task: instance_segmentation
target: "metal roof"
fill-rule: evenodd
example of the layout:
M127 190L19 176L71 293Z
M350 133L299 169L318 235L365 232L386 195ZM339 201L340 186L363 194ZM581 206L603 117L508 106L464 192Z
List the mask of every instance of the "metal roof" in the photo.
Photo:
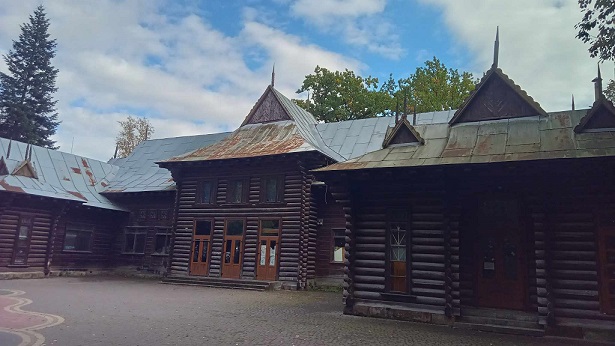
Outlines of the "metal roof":
M318 169L317 171L330 171L393 167L406 167L515 161L549 159L615 156L615 132L574 133L573 128L588 111L588 109L551 113L546 116L538 116L467 123L463 123L450 127L448 122L425 124L418 124L414 127L425 141L425 145L393 145L385 149L376 150L343 162Z
M204 147L185 154L174 157L161 163L197 161L219 160L285 154L289 153L317 151L337 161L345 159L335 151L328 147L319 134L316 128L317 122L312 115L287 98L270 85L261 97L261 101L267 95L273 95L285 112L291 120L281 120L264 123L247 124L240 127L227 137L219 142L208 147Z
M128 157L124 158L110 160L109 163L119 166L119 170L114 178L102 193L132 192L159 191L175 189L175 184L169 171L158 166L156 162L165 160L175 156L190 152L196 149L205 147L218 142L228 136L229 132L203 135L189 136L149 140L145 141L138 145Z
M32 146L31 164L37 174L37 178L9 174L0 176L0 191L6 191L81 202L85 205L99 208L117 210L125 210L103 196L99 194L119 170L117 166L71 154L36 146ZM27 144L12 140L9 159L7 155L10 140L0 137L0 156L5 162L9 171L23 163L26 157L26 150Z

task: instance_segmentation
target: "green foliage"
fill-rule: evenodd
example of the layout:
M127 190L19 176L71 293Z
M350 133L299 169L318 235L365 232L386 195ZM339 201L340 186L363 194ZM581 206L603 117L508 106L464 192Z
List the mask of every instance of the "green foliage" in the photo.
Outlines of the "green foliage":
M582 20L574 27L579 30L576 36L585 43L590 43L589 53L591 57L597 57L601 60L615 60L615 1L611 0L578 0L580 7L584 14Z
M51 64L51 60L55 55L56 41L49 39L48 29L49 25L43 6L39 6L29 18L29 22L21 25L21 33L18 40L13 42L13 48L4 58L10 74L0 73L0 136L51 148L54 148L55 141L50 139L59 124L55 107L57 101L53 99L52 94L57 91L55 84L58 71Z
M319 120L330 122L373 117L384 112L389 106L391 99L391 95L377 90L379 80L370 76L364 78L356 75L353 71L347 70L334 72L316 65L314 73L307 76L297 93L308 91L310 95L310 100L296 100L297 104L309 111Z
M609 84L608 84L606 89L604 90L604 94L606 98L610 100L611 102L615 102L615 80L610 80Z
M404 79L395 80L392 74L380 86L377 78L356 76L353 71L330 71L317 65L313 74L306 76L302 86L296 93L309 92L309 100L293 100L300 106L312 113L318 120L329 122L366 118L393 114L402 105L406 103L408 107L405 111L409 113L415 110L419 112L427 112L459 107L472 90L477 82L470 73L447 68L435 57L430 61L426 61L424 67L417 68L415 73Z

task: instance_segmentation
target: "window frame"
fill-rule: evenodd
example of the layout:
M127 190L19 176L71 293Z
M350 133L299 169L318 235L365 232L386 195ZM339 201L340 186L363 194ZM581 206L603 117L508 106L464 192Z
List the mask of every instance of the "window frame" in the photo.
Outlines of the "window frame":
M195 205L207 206L212 205L217 205L217 196L218 184L216 179L202 179L197 182L197 189L195 195ZM210 191L211 201L207 202L202 202L203 192L202 190L205 183L211 183L211 189Z
M226 196L225 200L227 204L239 205L240 204L248 204L249 178L229 178L227 181ZM232 201L231 196L235 195L236 182L242 182L242 186L241 199L240 201Z
M385 271L386 275L385 286L385 291L387 294L398 295L411 295L412 290L411 279L411 247L412 233L410 228L411 226L411 212L409 208L392 208L387 210L386 219L386 264ZM395 224L401 224L401 223L405 224L406 240L405 247L406 269L405 273L406 283L406 291L397 291L392 289L391 262L391 254L392 248L391 244L392 232L392 226ZM396 218L394 214L401 213L405 214L405 217Z
M171 246L172 228L170 227L154 227L155 232L154 235L153 247L151 255L156 256L168 256L171 250ZM166 246L164 248L168 249L167 251L159 252L156 251L157 239L160 236L164 236L166 240L165 242Z
M122 250L122 254L129 255L143 255L146 253L148 230L151 227L143 226L126 226L123 233ZM137 234L144 234L143 242L143 252L135 252L137 241ZM127 241L126 237L129 233L134 235L132 247L132 251L127 251L126 249Z
M94 235L96 227L92 224L73 222L68 222L65 227L64 234L62 249L63 252L76 253L93 253L93 247ZM88 250L76 249L66 249L66 242L69 231L73 232L82 233L89 233Z
M346 235L345 236L346 229L344 228L332 228L331 231L331 256L330 263L335 264L344 264L345 262L345 256L346 252L345 247L346 239L345 241ZM336 261L335 258L335 242L336 238L343 238L344 240L344 245L342 253L342 260L340 261ZM338 232L343 232L343 236L336 236L335 233Z
M280 204L284 203L285 181L285 175L265 175L260 178L260 202L264 204ZM269 179L274 179L276 187L276 201L266 201L267 192L267 188L268 184L267 183Z

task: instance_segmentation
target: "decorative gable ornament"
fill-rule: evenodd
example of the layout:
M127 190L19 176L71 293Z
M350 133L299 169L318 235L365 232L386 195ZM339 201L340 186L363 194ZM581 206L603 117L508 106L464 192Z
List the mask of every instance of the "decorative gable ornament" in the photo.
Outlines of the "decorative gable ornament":
M599 99L595 101L592 107L588 112L581 120L579 124L574 129L575 133L590 132L598 132L615 131L615 107L612 102L606 99L603 94Z
M383 148L387 148L391 145L400 144L417 144L419 145L424 144L424 140L416 130L410 123L405 115L401 117L401 119L391 131L387 135L384 140L383 144Z
M16 166L11 175L16 176L21 176L31 178L38 179L38 176L32 164L29 160L25 160L20 163L20 164Z
M459 123L516 118L541 115L546 116L547 114L536 101L535 101L511 79L498 68L499 52L499 28L498 28L494 45L494 59L491 67L484 76L474 90L455 113L449 124L452 125Z
M6 163L4 159L4 157L0 157L0 175L8 175L9 173Z
M263 94L245 119L241 126L249 124L259 124L279 121L292 120L291 117L276 96L272 86L270 85Z

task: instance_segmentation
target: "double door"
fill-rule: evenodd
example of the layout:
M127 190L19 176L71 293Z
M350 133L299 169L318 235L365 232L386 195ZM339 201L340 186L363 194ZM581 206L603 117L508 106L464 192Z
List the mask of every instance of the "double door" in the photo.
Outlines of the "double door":
M241 271L243 256L243 246L245 230L245 220L241 219L233 219L231 220L226 220L225 224L222 261L221 270L221 276L224 278L241 278Z
M257 280L275 281L277 277L279 250L280 222L279 220L261 220L259 230L259 243L256 273Z
M208 274L211 248L211 237L213 228L213 224L212 220L195 220L193 230L192 253L190 267L190 275L201 275L203 276Z

